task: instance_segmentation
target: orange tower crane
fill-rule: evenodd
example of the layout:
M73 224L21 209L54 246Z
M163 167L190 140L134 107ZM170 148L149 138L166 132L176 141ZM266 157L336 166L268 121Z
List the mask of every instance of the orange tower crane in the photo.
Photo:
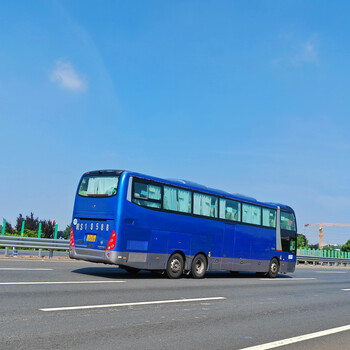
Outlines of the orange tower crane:
M350 224L346 224L330 223L320 223L316 224L305 224L304 226L306 227L311 226L315 226L319 227L319 249L322 249L323 247L323 227L325 226L329 226L346 227L350 227Z

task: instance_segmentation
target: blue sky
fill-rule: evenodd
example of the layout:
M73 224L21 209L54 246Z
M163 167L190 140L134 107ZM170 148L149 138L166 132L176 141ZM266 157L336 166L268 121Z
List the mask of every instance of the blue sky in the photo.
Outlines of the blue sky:
M62 229L70 222L76 187L82 172L95 169L128 169L166 178L183 178L232 192L242 193L264 201L273 201L288 204L296 210L300 233L305 233L312 243L318 242L317 228L303 228L304 223L331 222L350 223L350 103L349 99L350 51L349 1L243 1L102 1L13 1L0 3L0 113L1 129L0 216L14 224L19 213L28 214L32 211L41 218L56 219ZM350 230L345 228L326 228L324 242L343 243L350 239Z

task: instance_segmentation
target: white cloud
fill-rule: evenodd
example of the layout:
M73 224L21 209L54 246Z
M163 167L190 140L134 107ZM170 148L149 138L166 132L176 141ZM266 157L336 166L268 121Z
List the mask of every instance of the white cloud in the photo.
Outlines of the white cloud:
M83 76L77 73L73 66L69 61L65 60L57 60L55 66L55 67L50 76L51 82L58 83L61 88L72 91L82 92L86 91L87 87L87 83Z
M299 62L305 62L314 63L318 63L318 54L316 49L315 44L310 41L308 41L302 45L300 52L296 55L295 60Z
M279 39L280 43L280 50L282 55L271 60L271 63L276 65L283 64L298 66L302 66L306 64L310 64L319 65L319 58L318 47L319 39L317 35L315 34L307 40L303 40L297 39L292 35L280 35L278 39Z

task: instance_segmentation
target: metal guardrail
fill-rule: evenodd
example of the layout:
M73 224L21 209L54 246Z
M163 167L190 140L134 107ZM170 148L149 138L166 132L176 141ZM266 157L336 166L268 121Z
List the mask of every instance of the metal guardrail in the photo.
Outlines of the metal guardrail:
M9 255L9 247L16 248L26 248L39 249L39 256L42 257L42 249L49 250L49 257L52 258L54 250L69 250L69 240L57 239L38 238L15 236L0 236L0 246L5 247L5 254ZM14 251L15 254L15 248Z
M303 264L308 265L306 264L321 265L327 265L332 266L330 265L343 266L350 266L350 259L338 258L323 257L317 256L302 255L298 255L297 258L297 264Z
M297 251L297 263L300 264L326 265L335 265L339 266L342 265L346 266L350 265L350 252L348 252L337 250L324 250L305 248L299 248Z

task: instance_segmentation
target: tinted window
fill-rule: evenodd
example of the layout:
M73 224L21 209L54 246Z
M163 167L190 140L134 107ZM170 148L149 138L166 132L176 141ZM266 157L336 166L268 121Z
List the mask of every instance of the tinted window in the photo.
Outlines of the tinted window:
M282 241L282 250L285 252L289 252L295 254L296 254L296 239L293 237L288 237L290 236L283 237L283 236L281 237Z
M139 198L148 199L148 185L144 183L135 182L134 187L134 196L135 198Z
M241 219L241 203L233 200L231 200L220 198L220 218L223 219L235 221L240 221Z
M191 213L192 193L189 191L176 188L168 186L164 186L164 190L163 207L165 209L175 211L186 213Z
M199 193L194 193L193 213L199 215L201 215L211 217L217 217L218 215L218 198L213 196L208 195Z
M261 207L253 205L243 203L242 208L242 220L243 222L257 225L261 225Z
M292 213L282 212L281 210L281 229L289 230L292 231L296 231L295 217L294 216Z
M147 207L160 208L161 208L161 203L159 203L143 200L135 199L132 201L136 204Z
M151 184L140 182L135 181L134 184L133 202L136 204L143 206L157 208L161 208L161 188L162 187Z
M276 226L276 210L274 209L263 208L263 226L275 228Z

